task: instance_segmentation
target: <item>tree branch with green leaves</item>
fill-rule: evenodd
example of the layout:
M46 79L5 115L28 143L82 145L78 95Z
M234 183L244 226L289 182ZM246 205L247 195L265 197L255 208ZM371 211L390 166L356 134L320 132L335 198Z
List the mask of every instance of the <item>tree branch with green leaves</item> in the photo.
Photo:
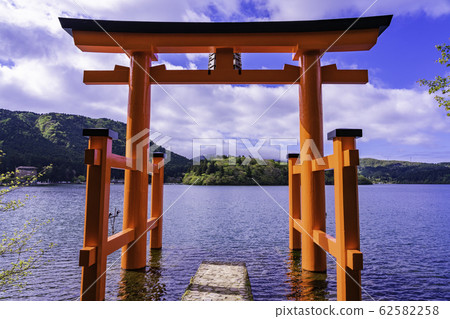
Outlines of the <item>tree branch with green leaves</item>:
M444 107L447 112L447 116L450 116L450 100L449 96L450 88L450 74L445 76L436 76L434 80L426 80L422 79L418 81L421 86L428 86L429 90L428 89L429 94L435 94L434 98L438 103L439 107ZM448 67L450 66L450 61L449 63L450 55L450 45L443 44L436 46L437 50L441 53L441 57L435 62L437 62Z
M51 219L40 223L37 219L26 220L21 228L9 231L5 230L0 235L0 292L3 292L12 287L23 288L26 284L24 278L30 274L32 270L37 268L44 263L44 254L55 245L51 243L42 248L42 240L36 240L35 236L40 229L52 221ZM0 184L3 188L0 191L0 220L6 224L8 223L8 219L14 211L24 206L26 201L30 200L30 196L25 194L23 198L15 199L5 199L6 195L20 188L32 185L33 184L51 170L52 166L50 165L45 167L36 175L17 177L14 171L0 174ZM0 159L6 155L0 149Z

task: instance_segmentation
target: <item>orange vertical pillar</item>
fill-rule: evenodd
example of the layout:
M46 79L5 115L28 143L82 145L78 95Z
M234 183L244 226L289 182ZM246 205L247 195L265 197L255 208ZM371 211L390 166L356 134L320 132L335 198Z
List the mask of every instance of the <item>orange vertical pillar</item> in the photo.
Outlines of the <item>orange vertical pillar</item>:
M323 171L315 172L312 171L312 161L301 158L302 163L301 176L301 215L303 227L308 234L302 233L302 268L306 270L313 271L322 272L326 271L326 254L320 247L313 242L313 230L320 230L325 231L325 183ZM301 65L304 73L300 79L300 138L301 156L310 155L313 160L315 158L310 149L304 152L305 141L312 140L322 156L323 152L322 111L320 52L316 51L310 51L303 53L301 59Z
M135 235L138 239L123 247L122 250L123 253L121 265L123 269L138 269L146 267L146 235L142 235L146 232L147 221L148 199L148 132L150 125L150 80L148 74L151 63L151 55L147 52L133 52L131 58L131 63L129 81L129 99L127 123L127 152L126 157L135 159L135 161L142 164L135 170L125 170L124 193L124 204L123 229L130 228L135 228ZM144 137L136 140L139 133Z
M151 218L157 218L158 222L157 227L150 231L150 249L162 249L162 241L163 219L162 215L163 211L163 196L164 174L164 153L153 153L153 169L151 191Z
M289 178L288 176L289 184L289 249L301 249L301 234L294 227L294 219L301 219L300 204L300 177L298 174L294 175L293 173L293 169L299 157L299 154L288 154L288 170Z
M361 266L354 263L354 267L349 267L349 253L353 250L360 251L360 230L359 221L358 192L357 163L351 163L352 157L349 152L346 157L344 152L350 150L355 150L355 137L362 137L362 130L356 129L338 129L328 133L328 139L333 140L333 144L335 163L334 173L335 195L336 240L338 248L337 263L337 300L361 300ZM360 157L354 157L353 162Z
M105 293L106 269L107 256L105 250L108 234L109 195L110 193L110 176L111 170L109 159L112 149L112 138L117 139L117 133L107 129L86 129L82 131L84 136L90 136L88 149L85 154L85 162L87 166L86 197L84 235L83 249L80 252L80 265L82 269L80 300L104 300Z

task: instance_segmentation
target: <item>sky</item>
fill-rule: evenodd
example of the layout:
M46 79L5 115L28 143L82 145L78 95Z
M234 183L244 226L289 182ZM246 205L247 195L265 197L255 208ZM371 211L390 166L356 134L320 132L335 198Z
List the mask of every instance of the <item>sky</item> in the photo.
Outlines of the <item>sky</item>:
M382 159L430 162L450 162L450 119L423 87L416 84L419 79L432 79L437 75L449 75L449 71L435 61L440 56L434 45L450 42L450 0L313 0L222 0L216 1L194 0L189 1L175 0L158 1L154 0L66 0L60 1L0 0L0 108L41 113L59 112L126 121L128 86L87 86L82 83L83 70L112 70L115 64L130 65L125 54L84 53L74 46L73 40L60 26L58 17L120 20L155 21L272 21L340 18L394 14L392 24L380 37L377 44L369 51L336 53L325 53L321 65L337 63L338 68L369 70L369 83L365 85L323 85L324 134L336 128L362 128L364 136L357 143L361 156ZM262 145L260 152L264 158L284 158L279 144L290 144L299 139L299 118L298 85L293 86L169 85L152 87L151 130L159 133L169 141L164 146L187 157L192 157L193 140L206 139L224 139L224 153L231 145L227 140L237 140L237 154L249 154L243 142ZM242 54L243 69L281 69L285 63L297 65L298 61L292 61L291 54ZM168 69L207 69L207 55L191 54L160 54L156 64L166 64ZM332 142L326 141L325 155L332 153ZM299 145L289 145L289 152L299 152ZM212 149L204 148L205 154Z

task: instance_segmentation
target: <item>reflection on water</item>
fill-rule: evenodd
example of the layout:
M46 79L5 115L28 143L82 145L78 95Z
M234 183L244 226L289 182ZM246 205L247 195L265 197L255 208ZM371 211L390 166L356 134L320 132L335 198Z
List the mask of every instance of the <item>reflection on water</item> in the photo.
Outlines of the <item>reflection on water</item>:
M304 301L310 301L317 300L324 301L328 300L327 281L327 274L325 273L312 272L301 269L301 251L299 250L289 252L288 262L287 283L291 286L291 291L287 295L287 300Z
M137 301L141 300L152 301L161 301L166 300L169 292L164 281L162 267L163 269L163 250L150 250L148 264L146 268L141 270L121 270L117 299L127 301ZM286 300L303 301L311 301L315 300L324 301L329 300L329 288L327 284L327 274L307 271L301 269L301 251L286 251L286 257L287 264L285 284L291 289L286 292Z
M149 254L149 264L144 270L121 270L121 279L119 283L118 300L136 301L160 301L165 300L164 296L166 295L166 288L165 284L161 282L161 250L152 250Z

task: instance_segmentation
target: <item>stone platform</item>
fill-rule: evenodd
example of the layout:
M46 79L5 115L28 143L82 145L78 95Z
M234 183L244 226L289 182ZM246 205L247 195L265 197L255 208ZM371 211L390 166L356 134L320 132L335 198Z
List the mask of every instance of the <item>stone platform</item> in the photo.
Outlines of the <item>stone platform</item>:
M195 275L191 280L182 298L183 301L248 301L253 300L250 283L246 266L244 262L213 262L203 261Z

